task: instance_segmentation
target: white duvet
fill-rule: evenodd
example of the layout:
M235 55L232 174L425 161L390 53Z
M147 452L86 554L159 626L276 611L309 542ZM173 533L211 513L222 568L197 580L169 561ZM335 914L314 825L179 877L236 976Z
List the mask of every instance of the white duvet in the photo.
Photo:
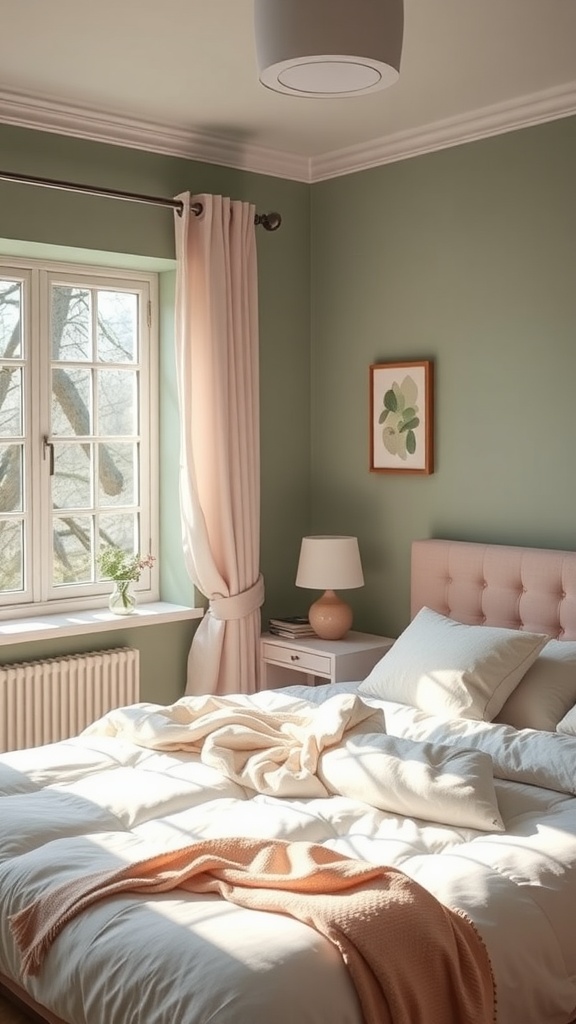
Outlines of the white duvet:
M75 877L203 838L237 835L312 841L361 859L400 867L448 906L465 911L475 923L488 947L497 981L499 1024L567 1024L576 1017L576 946L573 920L576 898L576 738L461 720L449 724L404 706L365 699L369 712L344 695L354 686L297 687L236 699L259 725L273 715L315 723L314 705L332 700L322 719L334 723L333 709L354 708L354 713L330 744L313 746L319 796L286 789L284 768L310 749L310 727L289 730L289 760L281 755L283 729L274 738L282 774L281 796L271 792L263 772L234 776L228 755L214 767L202 750L163 749L153 708L138 711L138 729L148 729L150 743L107 720L84 736L42 748L3 755L0 761L0 838L1 972L24 985L36 1000L72 1024L362 1024L356 996L337 949L309 927L291 918L240 909L219 899L176 891L151 899L128 894L104 900L69 923L51 947L40 976L23 979L8 917L54 886ZM457 823L470 812L481 828L436 820L442 815ZM398 813L414 800L410 818ZM378 735L383 721L388 735Z

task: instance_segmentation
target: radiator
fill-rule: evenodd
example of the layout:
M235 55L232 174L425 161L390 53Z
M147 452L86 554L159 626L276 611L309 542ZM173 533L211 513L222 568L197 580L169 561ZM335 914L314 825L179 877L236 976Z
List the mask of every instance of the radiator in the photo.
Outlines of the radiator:
M117 649L11 665L0 666L0 751L10 751L57 741L76 735L89 724L113 708L139 701L139 650L125 648Z

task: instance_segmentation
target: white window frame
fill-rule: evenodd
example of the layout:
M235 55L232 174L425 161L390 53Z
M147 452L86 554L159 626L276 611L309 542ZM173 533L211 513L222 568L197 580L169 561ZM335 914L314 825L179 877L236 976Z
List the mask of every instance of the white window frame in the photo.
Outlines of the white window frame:
M0 620L40 613L61 613L104 606L111 587L110 581L66 587L64 595L60 587L48 588L52 552L46 520L52 517L50 502L50 482L44 458L43 438L48 435L50 420L50 294L52 282L86 285L104 289L137 291L140 295L140 337L142 353L139 395L141 432L140 473L141 516L140 525L143 553L151 552L157 557L153 570L145 570L134 587L142 601L153 602L159 599L159 477L158 454L158 274L85 264L16 258L0 256L0 276L26 281L29 290L22 314L24 349L28 356L25 372L29 376L24 428L32 439L30 459L27 463L23 480L27 510L34 509L34 515L29 514L25 531L28 556L32 560L31 587L23 592L0 596Z

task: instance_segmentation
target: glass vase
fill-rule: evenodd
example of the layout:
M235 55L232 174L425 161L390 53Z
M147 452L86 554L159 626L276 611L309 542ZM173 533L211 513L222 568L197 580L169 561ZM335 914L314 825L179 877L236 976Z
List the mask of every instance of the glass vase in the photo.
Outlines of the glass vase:
M129 615L134 613L136 604L136 599L131 590L132 580L116 580L114 584L108 603L110 611L117 615Z

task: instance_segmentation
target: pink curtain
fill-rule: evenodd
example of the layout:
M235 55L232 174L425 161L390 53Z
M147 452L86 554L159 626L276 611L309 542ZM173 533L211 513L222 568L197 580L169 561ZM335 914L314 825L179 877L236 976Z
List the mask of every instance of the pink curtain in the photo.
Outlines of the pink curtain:
M176 361L181 430L180 498L185 561L193 583L209 601L209 607L194 636L188 662L187 694L253 692L258 688L259 664L260 608L264 598L264 585L259 569L260 500L259 371L255 207L219 196L183 194L177 197L185 206L182 216L175 214L177 269L176 296ZM198 216L190 211L190 203L201 202L204 211Z

